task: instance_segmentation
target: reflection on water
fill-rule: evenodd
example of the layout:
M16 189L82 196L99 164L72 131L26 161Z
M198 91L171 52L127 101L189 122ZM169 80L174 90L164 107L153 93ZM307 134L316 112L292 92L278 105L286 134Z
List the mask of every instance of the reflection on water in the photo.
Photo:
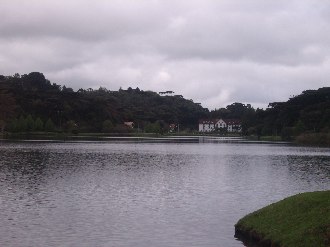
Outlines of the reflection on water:
M303 148L284 145L205 142L197 143L80 142L72 143L13 143L5 142L0 144L0 240L0 246L181 246L218 246L229 247L242 246L241 242L234 240L234 224L244 215L261 207L290 195L306 191L330 189L330 154L329 149Z

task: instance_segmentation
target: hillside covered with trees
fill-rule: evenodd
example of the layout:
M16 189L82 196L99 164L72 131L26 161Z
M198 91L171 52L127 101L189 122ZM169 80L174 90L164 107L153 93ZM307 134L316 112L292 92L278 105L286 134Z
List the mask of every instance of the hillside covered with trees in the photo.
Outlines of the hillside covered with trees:
M268 109L254 109L249 104L235 103L223 108L210 112L211 117L221 116L224 118L237 118L242 121L244 134L249 135L255 134L261 136L282 135L283 137L287 137L305 132L313 133L322 132L328 132L330 129L330 87L325 87L317 90L307 90L298 95L291 98L285 102L279 102L269 103Z
M291 98L286 102L280 102L270 103L268 109L257 113L257 131L260 134L268 134L281 133L283 137L288 137L291 135L296 135L305 132L313 133L322 132L329 132L330 128L330 87L325 87L317 90L307 90L298 95Z
M111 91L101 87L97 90L89 89L79 89L78 91L53 83L46 79L42 73L33 72L26 75L0 76L0 126L2 131L16 132L37 131L96 132L111 132L116 133L132 131L167 133L171 125L180 126L180 131L192 132L198 130L198 120L212 118L239 119L242 123L243 135L266 136L282 136L282 139L289 140L302 134L321 133L329 133L330 127L330 87L326 87L315 90L307 90L285 102L276 102L270 103L267 109L254 109L250 104L234 103L223 108L211 111L190 100L184 99L181 95L163 96L155 92L129 88L125 90ZM128 129L123 122L134 122L134 129Z
M89 89L80 89L76 92L72 89L65 86L58 85L47 80L42 73L37 72L33 72L26 75L0 76L0 105L2 128L12 132L28 131L35 130L56 130L60 131L75 130L81 132L127 132L128 130L123 125L124 122L134 122L136 128L140 128L142 131L161 132L166 131L169 124L180 124L184 128L191 131L195 126L199 118L207 118L208 110L190 100L186 100L181 95L173 96L161 96L155 92L129 88L126 90L111 91L101 87L97 90Z

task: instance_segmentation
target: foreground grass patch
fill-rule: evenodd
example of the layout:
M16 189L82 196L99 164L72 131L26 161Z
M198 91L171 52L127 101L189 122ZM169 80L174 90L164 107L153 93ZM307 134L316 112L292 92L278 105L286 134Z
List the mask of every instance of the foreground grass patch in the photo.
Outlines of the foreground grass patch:
M319 191L299 194L270 205L244 217L235 225L236 236L244 241L258 242L262 246L309 247L313 246L326 247L330 247L330 191Z

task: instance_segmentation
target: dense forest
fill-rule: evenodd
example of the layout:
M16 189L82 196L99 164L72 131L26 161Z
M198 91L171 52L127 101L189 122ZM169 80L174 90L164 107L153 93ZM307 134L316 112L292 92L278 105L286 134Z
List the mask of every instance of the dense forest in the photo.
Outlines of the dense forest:
M129 88L126 90L111 91L101 87L97 90L89 89L80 89L76 92L72 89L49 82L42 73L37 72L33 72L26 75L0 76L0 107L2 124L2 128L12 132L18 131L37 130L56 130L60 131L75 130L81 132L126 132L130 130L123 125L124 122L134 122L134 126L142 131L157 132L165 132L168 128L169 124L180 124L182 129L193 130L197 123L199 118L203 118L207 117L208 111L199 104L195 103L191 100L184 99L181 95L167 96L161 96L155 92Z
M243 131L245 135L270 136L281 136L285 139L290 139L290 137L298 135L302 133L317 133L324 132L326 133L330 131L330 87L326 87L316 90L307 90L298 95L291 98L286 102L277 102L269 103L268 109L255 109L250 106L239 103L235 103L224 108L210 112L211 117L223 116L225 118L237 118L241 120L243 125Z
M234 103L223 108L211 111L190 100L185 99L180 95L163 96L155 92L129 88L125 90L111 91L101 87L96 90L90 89L80 89L76 91L70 88L52 83L44 77L43 73L33 72L26 75L0 76L0 126L2 131L15 132L38 131L94 132L125 132L134 131L164 133L169 132L172 126L189 133L197 131L199 119L216 118L228 118L241 120L244 135L267 136L281 136L286 140L304 133L329 133L330 127L330 87L326 87L315 90L307 90L298 95L291 98L286 102L278 102L270 103L267 109L254 109L250 104ZM134 122L134 128L132 129L124 125L124 122Z

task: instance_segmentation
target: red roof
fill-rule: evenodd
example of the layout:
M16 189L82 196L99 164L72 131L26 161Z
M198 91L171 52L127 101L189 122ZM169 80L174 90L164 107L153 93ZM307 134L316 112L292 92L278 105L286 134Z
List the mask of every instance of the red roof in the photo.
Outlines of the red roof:
M227 125L241 125L241 121L238 119L224 119L224 121L225 121Z
M215 124L221 119L200 119L199 122L199 124Z
M241 121L238 119L222 119L227 125L241 125ZM200 119L199 122L199 124L214 124L214 125L220 120L222 120L220 119Z

